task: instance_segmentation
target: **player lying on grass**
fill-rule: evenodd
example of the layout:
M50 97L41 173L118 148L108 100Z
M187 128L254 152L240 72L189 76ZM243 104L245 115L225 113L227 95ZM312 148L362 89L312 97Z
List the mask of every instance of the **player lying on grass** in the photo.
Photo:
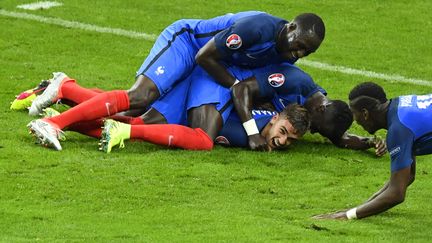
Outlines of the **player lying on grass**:
M152 123L187 124L191 127L200 132L192 132L190 128L179 126L151 126L155 133L159 133L160 140L174 142L182 139L191 145L185 149L211 149L213 142L225 123L233 107L230 94L230 90L219 85L204 71L200 68L196 68L192 75L177 85L169 92L153 104L150 110L143 115L141 119L137 118L131 120L132 124ZM298 116L290 115L293 119L293 129L291 129L291 124L287 124L284 129L279 129L284 133L276 137L269 138L269 150L282 146L290 142L285 136L291 136L295 139L304 134L307 129L309 124L306 113L304 109L296 108ZM67 77L63 74L55 76L63 77L62 83L59 87L55 101L60 98L69 100L75 103L80 103L98 94L92 90L80 87L75 81ZM242 146L242 141L239 137L248 138L243 129L237 129L238 131L235 136L231 131L230 136L226 136L228 141L231 141L231 145ZM40 141L42 144L47 143L57 149L61 149L60 143L55 136L48 135L41 136ZM230 70L237 78L243 79L254 74L249 70L245 70L231 66ZM66 112L58 116L42 120L44 121L61 123L63 118L69 112ZM69 129L76 130L77 126L81 128L85 127L84 122L76 124L71 124ZM271 125L280 119L269 119L275 114L271 113L271 116L267 116L266 125L269 120ZM39 136L45 132L43 130L33 131ZM88 124L89 128L94 128L95 125ZM290 69L299 70L290 65ZM140 129L146 129L142 125ZM186 121L186 111L188 112ZM264 129L264 125L259 128ZM183 134L181 137L177 134ZM199 147L204 145L205 148Z
M127 91L123 90L118 90L101 93L63 113L61 121L50 121L36 120L30 124L30 130L35 131L44 131L54 138L60 129L80 121L87 121L109 116L118 112L137 109L145 109L161 96L165 94L177 84L182 82L189 76L198 63L217 81L228 87L232 86L237 79L227 71L226 65L236 65L247 69L260 67L271 63L292 62L313 52L318 48L324 37L325 29L324 24L320 18L313 14L303 14L298 16L291 22L260 12L250 11L236 14L230 14L207 20L183 20L177 21L165 29L158 38L150 53L137 73L136 81L132 88ZM59 88L65 77L58 74L42 96L38 96L32 104L29 111L29 115L37 115L59 95ZM55 147L61 149L58 142Z
M232 107L230 104L230 91L219 85L205 72L198 68L191 77L191 78L179 84L175 90L181 90L169 101L167 97L163 102L158 102L152 106L153 108L143 116L151 116L145 118L146 123L157 123L188 124L193 128L202 128L210 137L213 140L221 129ZM285 102L296 102L303 103L306 97L310 97L320 89L312 80L309 76L298 68L289 64L285 64L274 67L267 67L251 71L232 67L230 71L241 80L248 76L252 76L251 80L257 80L265 86L275 89L269 82L269 77L274 77L274 72L288 78L286 83L277 88L278 94L286 94L283 97ZM322 126L320 122L315 122L321 134L330 134L335 131L343 134L347 127L349 127L352 121L347 105L341 101L335 101L325 106L316 105L315 118L333 125ZM85 89L72 82L66 78L60 86L58 98L65 98L71 100L77 103L96 95L94 91ZM189 92L191 97L188 101L188 113L189 123L185 122L185 118L178 117L183 112L175 112L171 104L178 104L185 101L185 89L190 79L196 79L190 86ZM59 120L62 116L50 118L49 122ZM134 124L139 124L139 119L134 119ZM56 138L54 143L59 144ZM344 120L344 116L349 118ZM310 101L315 99L306 99ZM385 145L381 144L380 148ZM67 94L66 98L63 94ZM340 130L335 129L336 126Z
M158 143L166 145L167 141L175 146L190 149L211 149L213 142L239 147L248 147L248 137L240 121L234 112L230 94L230 90L216 83L213 78L200 68L196 68L189 79L176 86L165 96L156 101L146 113L141 117L145 123L163 123L188 125L198 131L203 131L210 139L206 143L195 139L196 135L192 133L192 129L180 126L170 125L161 125L157 126L147 125L135 125L127 126L119 123L111 130L110 121L104 127L103 138L101 142L103 151L109 152L111 148L125 139L134 138L140 138L147 141L157 139ZM279 113L264 111L255 111L254 118L258 125L258 132L263 135L268 142L267 150L271 150L284 147L303 136L309 127L309 121L307 111L298 105L293 105ZM236 77L241 79L253 73L237 68L229 68L230 72ZM120 126L124 128L122 133L118 133ZM185 84L190 83L189 87ZM212 145L207 147L204 145Z
M415 156L420 155L432 154L432 94L426 95L413 95L401 96L388 100L382 87L372 82L366 82L356 86L349 94L350 107L354 115L355 121L371 134L381 129L387 129L387 136L386 140L391 160L391 174L390 179L384 186L364 203L352 209L339 211L334 213L314 216L318 219L349 219L362 218L381 213L403 202L405 197L408 186L414 181L416 163Z
M100 149L105 152L110 153L113 147L118 145L123 149L125 140L134 139L141 140L155 144L171 147L180 148L190 150L211 150L214 143L219 144L224 146L248 148L247 137L238 118L232 113L214 141L200 128L192 128L177 124L129 124L134 118L116 115L109 118L111 119L102 119L74 124L66 130L72 131L98 138L101 138ZM296 104L291 104L280 113L262 110L254 110L254 118L258 125L261 135L268 140L269 150L281 149L285 148L298 139L307 131L308 126L307 113L305 109ZM150 116L158 111L154 110L143 118L143 122L146 123L146 120L155 121L156 117Z
M246 80L236 85L232 88L233 98L237 113L243 123L251 121L253 102L256 100L271 100L278 112L288 104L294 102L303 105L309 112L311 122L310 133L318 133L327 138L334 144L339 147L360 150L365 150L371 148L375 148L375 152L377 156L382 156L386 151L386 146L383 140L357 136L346 132L352 123L352 115L346 103L342 101L329 99L326 95L326 91L313 82L311 77L297 68L287 64L283 65L270 65L261 69L254 73L255 78ZM251 148L266 147L266 140L258 134L252 134L249 138L249 144ZM248 129L253 129L253 125Z
M164 100L152 105L153 109L145 114L152 114L150 119L146 119L147 123L164 123L188 125L193 128L201 128L213 141L222 127L233 107L232 103L230 90L216 83L212 77L200 68L198 66L189 77L175 86L175 88L168 93L171 98L161 97ZM303 96L307 96L311 92L315 92L318 88L308 75L295 66L288 64L283 64L270 68L260 68L252 70L230 67L229 70L236 78L242 80L250 77L255 80L254 75L259 76L261 83L268 83L268 76L271 76L273 71L275 70L293 79L284 86L286 92L291 91L296 91L291 96L294 101L301 100ZM78 121L86 121L86 113L94 112L93 107L88 107L87 112L71 112L70 110L58 116L47 119L37 120L31 123L30 129L36 134L42 144L46 144L60 150L61 146L57 138L58 130L46 124L46 123L64 127L72 125L77 122L65 125L64 124L71 119ZM53 83L57 83L57 92L44 92L43 99L51 102L44 104L49 104L59 99L67 99L79 104L99 94L91 90L85 89L77 85L74 80L69 79L65 74L56 74ZM179 104L186 104L186 97L190 97L187 101L188 121L186 123L186 115L184 115L184 105L177 106ZM329 119L333 117L337 117L341 109L334 109L334 112L328 115ZM352 120L347 120L347 124L341 124L346 127L349 127ZM341 102L334 104L342 104L349 113L347 105ZM261 149L271 149L272 145ZM257 75L262 72L266 74L261 75ZM303 79L307 84L302 84ZM298 83L303 85L297 87ZM153 114L155 110L157 114ZM41 124L36 126L37 123Z

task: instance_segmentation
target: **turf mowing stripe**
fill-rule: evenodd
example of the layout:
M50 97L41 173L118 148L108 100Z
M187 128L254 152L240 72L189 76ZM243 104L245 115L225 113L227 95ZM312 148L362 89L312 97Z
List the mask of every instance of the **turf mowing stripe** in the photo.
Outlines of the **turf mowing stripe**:
M142 33L138 32L125 30L116 28L102 27L90 24L82 23L74 21L70 21L57 18L39 16L31 14L8 11L0 9L0 15L17 18L37 21L39 22L62 26L64 27L80 29L94 32L115 34L116 35L151 41L156 40L157 36L153 34ZM299 64L302 65L324 70L342 73L352 75L357 75L369 78L375 78L395 82L413 84L427 86L432 86L432 81L409 78L395 74L391 75L364 70L360 70L342 66L338 66L314 61L304 60L300 60Z

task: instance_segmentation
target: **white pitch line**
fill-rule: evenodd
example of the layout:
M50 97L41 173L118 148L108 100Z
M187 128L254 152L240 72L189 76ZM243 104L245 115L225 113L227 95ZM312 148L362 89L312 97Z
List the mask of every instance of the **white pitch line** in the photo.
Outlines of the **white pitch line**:
M70 21L57 18L49 17L45 17L32 14L13 12L0 9L0 15L22 19L33 20L39 22L51 24L69 28L79 29L84 30L102 33L108 33L116 35L128 37L138 39L142 39L150 41L156 40L157 36L152 34L143 33L116 28L102 27L90 24L82 23L74 21Z
M390 75L381 73L377 73L372 71L360 70L342 66L338 66L319 62L302 59L298 61L299 64L319 69L347 74L354 75L363 76L369 78L374 78L391 81L392 82L396 82L412 84L427 86L432 86L432 81L417 79L409 78L399 75Z
M41 1L43 2L38 2L27 4L18 5L17 8L19 8L27 10L32 10L47 9L58 6L62 6L63 4L58 2L46 1Z
M107 33L138 39L142 39L150 41L154 41L157 37L156 35L132 31L116 28L102 27L90 24L89 24L49 17L45 17L31 14L8 11L0 9L0 15L22 19L32 20L36 21L65 27L78 29L102 33ZM428 86L432 86L432 81L410 78L409 78L395 74L391 75L364 70L360 70L347 67L328 64L314 61L304 60L300 60L299 64L323 70L361 76L369 78L374 78L396 82Z

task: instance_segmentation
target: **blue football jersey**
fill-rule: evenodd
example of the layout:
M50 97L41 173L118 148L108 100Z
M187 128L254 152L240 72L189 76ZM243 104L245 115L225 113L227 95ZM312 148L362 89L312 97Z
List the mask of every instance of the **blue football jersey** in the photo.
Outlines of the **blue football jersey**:
M222 34L225 30L230 29L237 21L254 16L262 16L264 12L250 11L233 14L229 14L206 20L192 19L183 19L175 22L163 30L157 39L149 54L135 75L144 75L153 81L157 87L161 95L168 93L176 84L189 76L192 72L196 65L195 57L200 49L212 38L216 35ZM255 62L261 62L261 59L257 60L253 58L249 58L249 62L241 62L248 68L253 68L257 66ZM225 56L226 65L232 66L237 63L237 54L231 57ZM233 51L243 53L242 49ZM262 44L259 40L256 45L260 46ZM234 45L235 40L230 41L230 43ZM259 65L266 63L260 63Z
M386 141L388 150L391 158L391 171L394 172L410 166L413 161L413 156L419 155L430 154L432 153L432 93L428 95L415 95L401 96L391 100L391 101L387 115L387 121L388 129Z
M231 112L231 113L227 120L222 129L219 133L215 140L216 145L217 144L236 147L248 147L248 137L245 131L241 121L237 114L235 112ZM253 110L252 113L253 117L255 120L258 128L260 132L261 132L271 119L278 112L263 110Z
M263 14L263 12L257 11L246 11L233 14L231 13L213 18L209 19L202 20L194 19L188 19L180 20L178 32L183 30L189 33L190 38L197 48L199 49L202 47L212 38L220 35L220 33L226 30L232 26L240 19L257 16Z
M238 19L228 28L214 36L217 49L222 55L224 60L228 63L242 67L254 68L265 66L269 64L280 63L284 61L293 63L298 59L286 60L282 59L276 49L276 41L280 32L289 21L264 13L260 13L244 17Z
M253 70L255 76L258 82L260 91L260 96L267 100L271 100L277 111L281 112L286 105L293 103L304 105L304 103L310 96L319 91L325 95L327 94L325 90L316 84L310 76L299 68L288 63L283 63L281 64L275 64L262 68Z

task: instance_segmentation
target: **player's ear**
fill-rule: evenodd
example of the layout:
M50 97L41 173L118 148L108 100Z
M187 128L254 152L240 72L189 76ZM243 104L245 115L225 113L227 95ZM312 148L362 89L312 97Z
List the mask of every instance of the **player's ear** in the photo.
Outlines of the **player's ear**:
M319 112L324 112L326 109L326 104L321 104L315 109Z
M287 27L288 32L295 31L293 30L297 29L298 25L294 22L290 22L287 26Z
M370 115L368 110L364 108L362 109L362 113L364 120L368 120L369 116Z
M279 114L275 114L277 115L274 115L270 121L270 125L271 123L272 125L278 120L280 115Z

